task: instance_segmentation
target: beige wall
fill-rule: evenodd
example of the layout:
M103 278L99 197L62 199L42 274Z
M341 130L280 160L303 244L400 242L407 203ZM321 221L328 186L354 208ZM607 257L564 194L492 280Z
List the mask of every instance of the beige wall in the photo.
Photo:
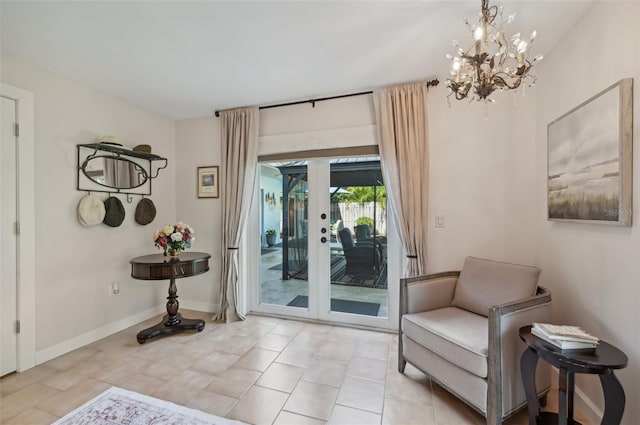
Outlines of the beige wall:
M35 262L36 286L36 360L41 361L116 331L122 326L130 326L125 319L140 320L140 313L153 314L163 302L167 288L156 283L131 280L129 261L132 257L154 252L151 236L155 226L175 221L175 125L173 121L153 115L116 99L24 62L15 57L2 54L1 81L34 93L35 115L35 199L36 253ZM127 215L123 224L116 229L101 225L89 228L80 225L76 217L77 204L85 193L76 190L76 144L87 143L104 134L118 135L130 147L143 143L151 144L154 153L168 157L169 165L153 183L153 199L158 211L157 219L147 227L136 224L133 217L138 196L132 204L126 203L124 195L118 196L125 206ZM119 283L120 295L110 295L109 289L113 282Z
M198 166L221 165L220 118L212 117L180 121L176 126L176 157L179 171L176 177L176 210L179 218L195 227L197 239L193 248L212 253L211 272L190 279L188 284L180 287L181 306L216 312L219 298L221 248L221 225L222 199L198 199L196 192L196 170ZM283 108L263 110L260 115L261 154L286 152L296 149L300 150L324 148L353 144L356 138L359 144L374 144L375 140L372 130L373 122L370 97L344 99L337 102L319 102L314 109L308 104ZM259 230L250 227L247 231L259 238Z
M535 251L533 196L535 192L534 134L535 94L533 90L524 97L508 95L486 109L483 105L453 101L450 108L446 98L447 90L442 86L429 90L429 106L431 161L430 184L430 211L424 222L429 233L430 271L439 271L460 268L466 255L471 255L528 264L533 263ZM288 151L375 144L375 119L371 95L316 103L315 109L309 104L262 110L260 117L261 154L269 154ZM192 183L195 179L195 168L199 165L219 165L219 118L211 117L179 122L177 126L177 161L181 170L177 177L178 216L196 227L198 231L219 239L221 200L197 200ZM185 306L196 300L217 301L217 268L213 272L193 280L181 290L181 301ZM446 227L435 229L435 213L446 214ZM212 243L211 251L218 263L220 254L219 243Z
M222 198L197 198L197 166L221 166L220 129L220 120L214 117L206 118L181 121L176 124L176 166L178 171L176 175L176 207L178 219L192 225L196 232L192 250L207 252L211 254L210 271L204 274L190 278L180 283L179 289L181 307L213 312L217 310L217 304L219 300L219 276L221 260L221 222Z
M487 106L479 103L451 100L451 108L447 101L448 90L440 85L429 96L430 172L429 217L425 221L429 235L429 271L434 272L449 270L459 270L466 255L531 265L534 258L534 212L532 206L535 185L534 138L535 92L529 89L524 97L521 93L503 93L496 96L497 102ZM435 214L445 214L445 228L435 228Z
M555 321L562 323L577 324L621 348L629 356L629 367L617 373L626 391L627 404L623 423L631 425L640 421L640 340L640 219L638 203L640 196L640 168L638 143L640 139L640 24L640 2L597 2L556 47L546 55L538 74L536 128L536 187L535 206L536 262L542 269L541 283L552 290ZM550 222L546 221L547 124L619 80L633 76L635 85L634 137L636 148L633 156L634 174L633 206L634 210L633 227L620 227L604 225ZM603 406L600 385L597 377L580 375L577 379L578 387L600 410Z

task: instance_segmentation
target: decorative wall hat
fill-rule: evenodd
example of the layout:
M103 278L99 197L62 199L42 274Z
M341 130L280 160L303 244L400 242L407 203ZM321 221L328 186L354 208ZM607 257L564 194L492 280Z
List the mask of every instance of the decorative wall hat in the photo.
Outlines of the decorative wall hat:
M135 152L139 152L146 153L150 154L152 150L150 145L146 144L142 144L134 147L133 150Z
M135 221L142 225L146 225L152 222L156 215L156 208L154 204L150 199L146 198L141 199L136 208L135 215Z
M100 143L115 145L122 146L122 144L119 138L115 136L109 135L103 135L99 140Z
M86 226L93 226L103 222L106 211L103 201L95 195L87 194L80 200L77 213L79 222Z
M103 223L111 227L117 227L121 225L124 220L125 214L125 210L123 205L121 201L117 198L113 197L109 197L104 201L105 213Z

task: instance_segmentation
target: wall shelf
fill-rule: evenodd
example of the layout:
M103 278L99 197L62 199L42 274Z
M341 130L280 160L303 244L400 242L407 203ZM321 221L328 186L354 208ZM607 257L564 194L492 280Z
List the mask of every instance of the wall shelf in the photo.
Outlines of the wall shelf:
M77 156L77 190L91 192L118 193L132 195L151 195L152 191L151 183L153 179L158 177L160 171L168 166L168 160L161 156L149 153L134 151L118 145L103 143L76 144ZM131 173L136 173L134 178L138 178L139 184L131 182L131 176L126 184L107 181L107 162L115 168L129 168ZM93 165L88 163L94 159Z

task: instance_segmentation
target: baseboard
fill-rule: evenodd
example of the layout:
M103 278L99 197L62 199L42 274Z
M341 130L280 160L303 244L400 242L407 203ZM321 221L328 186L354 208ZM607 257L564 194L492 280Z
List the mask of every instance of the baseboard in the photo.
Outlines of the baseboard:
M574 405L575 409L593 424L600 424L604 413L586 395L577 385L574 392ZM555 382L558 382L559 372L556 367L552 367L552 372L554 375Z
M194 301L190 300L180 300L180 309L195 310L201 312L211 313L214 314L218 309L218 305L210 303Z
M36 351L36 365L40 364L106 337L151 318L166 311L166 306L162 304L139 313L124 318L88 332L38 351Z

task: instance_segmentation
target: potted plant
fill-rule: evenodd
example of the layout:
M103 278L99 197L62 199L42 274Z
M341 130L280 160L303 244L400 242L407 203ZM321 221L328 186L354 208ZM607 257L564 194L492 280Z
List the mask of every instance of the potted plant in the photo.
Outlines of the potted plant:
M276 241L276 231L273 229L268 229L265 233L266 238L266 242L269 247L271 247L275 245Z

